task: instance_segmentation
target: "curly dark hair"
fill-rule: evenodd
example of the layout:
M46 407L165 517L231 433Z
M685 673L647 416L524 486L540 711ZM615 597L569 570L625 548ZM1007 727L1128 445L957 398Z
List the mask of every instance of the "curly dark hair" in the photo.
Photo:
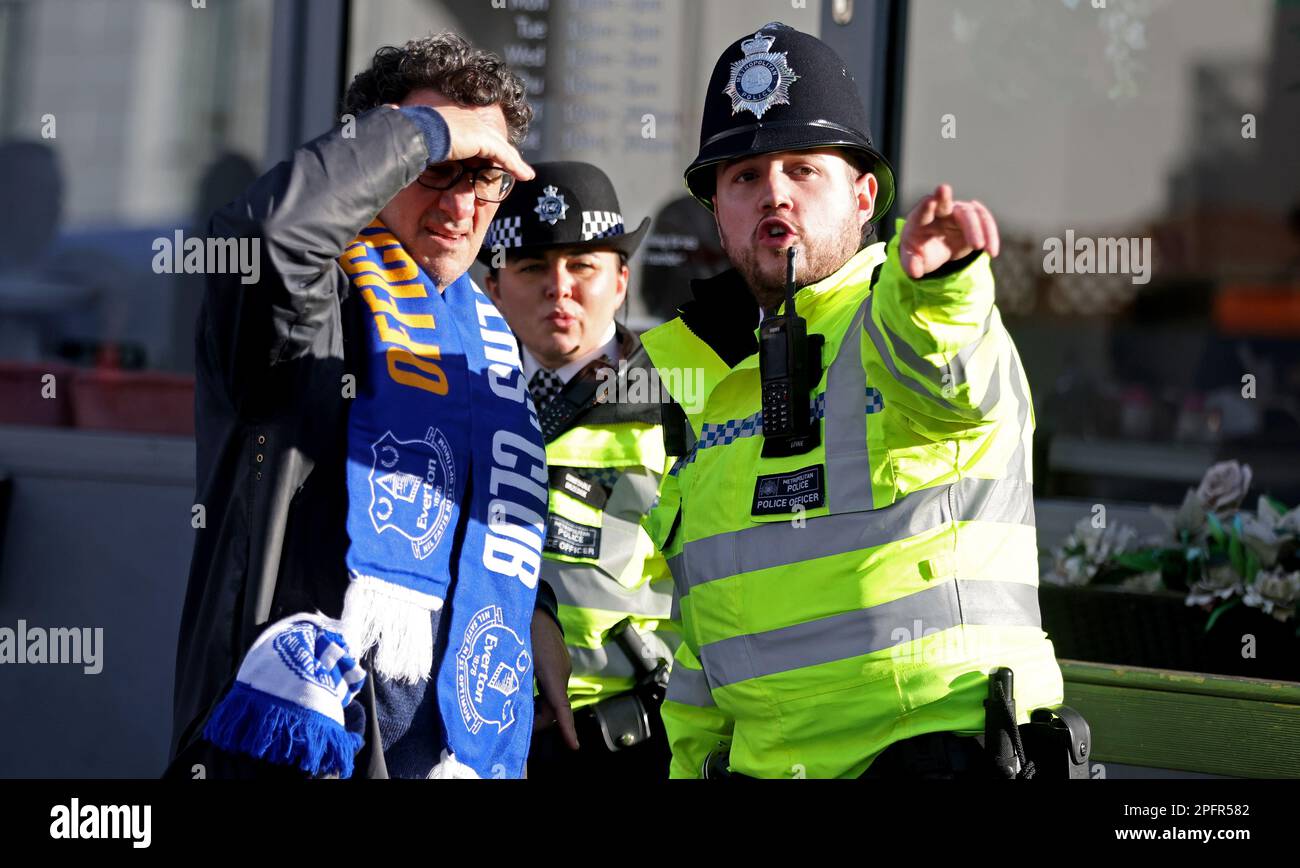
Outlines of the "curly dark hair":
M525 99L525 86L521 78L496 54L478 49L456 33L445 32L406 42L402 47L386 46L377 50L369 68L356 75L349 86L343 101L343 112L358 115L383 104L398 103L414 90L428 87L463 105L484 106L499 104L505 116L511 143L518 147L526 137L534 112Z

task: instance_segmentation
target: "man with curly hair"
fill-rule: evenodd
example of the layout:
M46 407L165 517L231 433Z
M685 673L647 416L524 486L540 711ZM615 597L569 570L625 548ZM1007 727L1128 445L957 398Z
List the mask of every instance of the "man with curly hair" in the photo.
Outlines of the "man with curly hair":
M197 538L178 640L171 776L497 776L519 776L533 718L532 679L539 687L539 716L555 719L576 745L566 694L569 666L552 594L537 577L539 510L545 515L544 449L512 336L488 300L467 277L491 219L515 181L534 176L516 151L532 118L521 79L497 57L448 32L380 50L347 89L341 126L303 146L211 217L211 237L260 239L262 280L244 287L235 275L210 275L197 327L197 500L207 512Z

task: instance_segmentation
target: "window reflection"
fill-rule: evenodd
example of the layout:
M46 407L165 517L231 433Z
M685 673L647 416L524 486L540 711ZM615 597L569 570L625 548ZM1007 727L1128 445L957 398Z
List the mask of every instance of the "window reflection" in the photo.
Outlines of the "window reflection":
M194 323L202 284L200 276L154 273L152 242L175 232L201 233L208 213L237 193L256 175L265 147L272 4L263 0L229 0L200 7L166 0L20 0L0 4L0 181L5 191L5 207L0 210L0 393L0 424L76 424L85 427L131 428L131 407L156 406L154 431L182 432L192 427L192 407L185 407L193 364ZM47 401L22 411L42 374L66 372L57 410ZM123 419L105 418L91 407L109 389Z
M981 199L996 213L1004 240L1003 255L994 263L1000 308L1017 342L1035 392L1041 457L1036 466L1040 494L1176 502L1215 456L1250 461L1267 489L1287 502L1300 502L1300 470L1292 458L1300 429L1300 297L1300 165L1291 152L1300 129L1300 8L1261 0L1224 4L1203 0L1113 0L1100 10L1084 0L1020 0L976 5L948 0L920 0L910 5L902 182L905 206L941 180L953 183L960 197ZM1128 240L1150 245L1149 276L1132 264L1104 269L1100 251ZM1254 399L1242 395L1246 375L1258 385ZM1066 256L1050 263L1054 246ZM1152 461L1152 447L1167 459Z

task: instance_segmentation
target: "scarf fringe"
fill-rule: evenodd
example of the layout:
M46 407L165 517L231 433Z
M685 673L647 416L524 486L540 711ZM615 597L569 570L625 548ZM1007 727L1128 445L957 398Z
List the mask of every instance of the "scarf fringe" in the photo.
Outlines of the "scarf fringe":
M443 601L438 598L401 588L377 578L368 576L354 576L346 593L341 621L345 638L358 660L372 648L376 649L371 662L373 669L385 679L413 684L429 680L432 671L435 633L430 613L441 609Z
M214 711L203 731L204 738L227 752L243 754L281 765L295 766L314 776L336 775L347 779L353 774L355 754L363 744L363 736L348 731L325 716L236 681L230 691Z
M444 748L441 754L441 759L428 774L427 779L480 779L479 775L469 766L460 762Z

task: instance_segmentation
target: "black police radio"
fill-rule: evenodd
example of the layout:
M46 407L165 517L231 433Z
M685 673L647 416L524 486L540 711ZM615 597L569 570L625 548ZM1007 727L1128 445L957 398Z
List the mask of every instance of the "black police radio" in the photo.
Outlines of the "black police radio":
M808 335L806 321L797 315L795 304L795 262L797 247L787 248L786 293L785 314L764 318L759 330L759 356L762 395L763 457L780 457L805 453L820 445L820 421L812 418L810 395L820 378L822 367L821 356L824 337L818 334Z

